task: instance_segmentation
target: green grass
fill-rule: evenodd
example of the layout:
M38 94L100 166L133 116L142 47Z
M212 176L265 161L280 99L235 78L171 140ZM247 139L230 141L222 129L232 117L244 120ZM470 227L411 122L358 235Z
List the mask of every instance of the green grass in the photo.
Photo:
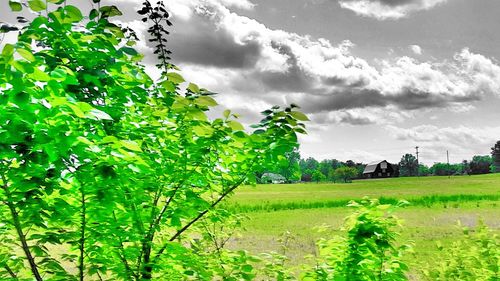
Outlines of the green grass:
M414 242L415 253L406 258L415 271L411 274L418 275L415 269L437 256L436 241L440 241L445 245L463 237L461 229L457 225L457 221L461 221L462 225L474 227L481 218L492 228L500 232L500 174L490 175L451 177L393 178L389 179L356 181L351 184L313 184L277 185L259 185L255 187L242 187L230 200L226 206L235 210L246 212L249 219L243 223L245 230L231 244L231 248L247 249L254 253L276 251L280 248L277 240L280 234L289 230L293 237L289 245L288 255L291 259L290 264L295 265L307 262L303 256L315 253L315 242L319 237L324 237L326 233L318 233L317 226L329 225L336 229L333 233L341 234L340 229L344 219L352 210L344 206L348 201L368 196L390 203L400 199L407 199L412 205L397 211L396 215L404 220L404 227L399 229L401 242Z
M238 206L250 206L276 204L303 203L310 204L314 202L337 201L357 199L367 196L374 198L384 197L410 200L427 196L454 196L458 195L487 196L500 196L500 174L488 174L490 175L443 177L422 177L396 178L369 180L359 180L349 184L341 184L325 183L269 185L259 185L255 187L245 186L239 189L235 195L229 201L229 205Z

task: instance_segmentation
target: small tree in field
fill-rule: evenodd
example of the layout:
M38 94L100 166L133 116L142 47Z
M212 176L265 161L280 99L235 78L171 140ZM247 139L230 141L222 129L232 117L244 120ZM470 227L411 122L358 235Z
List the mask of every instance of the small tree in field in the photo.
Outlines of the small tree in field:
M500 141L498 141L491 149L492 159L493 157L494 172L499 173L500 173Z
M15 44L6 44L0 56L0 280L184 280L187 276L194 280L239 280L252 274L245 261L245 256L222 254L212 257L196 247L189 232L196 228L198 233L206 234L199 224L206 216L219 222L229 215L225 212L217 212L218 205L244 182L255 183L255 172L271 169L287 153L298 147L296 133L302 132L307 118L293 106L281 111L277 106L264 112L265 118L249 132L236 120L237 116L227 109L220 118L209 119L205 113L217 104L210 92L193 84L188 84L168 61L164 24L169 24L168 14L162 4L154 8L146 1L140 13L153 22L150 29L160 61L158 65L162 74L157 82L149 77L140 61L142 57L133 47L136 43L133 31L110 22L109 18L122 13L114 6L101 6L98 0L93 0L95 6L86 19L79 9L60 0L34 0L25 2L8 1L12 10L29 9L38 15L22 29ZM225 262L234 264L227 272L219 266Z
M326 180L326 176L318 169L319 170L315 170L312 174L312 181L316 182L317 183L321 182Z
M491 166L493 163L492 157L488 155L483 156L477 155L475 155L470 162L469 167L470 165L471 174L486 174L491 172Z
M358 171L355 167L351 167L343 166L344 167L337 168L334 172L334 177L343 181L344 183L351 182L353 178L354 178L358 175Z
M418 169L418 165L416 157L411 154L406 154L402 156L402 157L399 164L399 175L402 176L416 176L417 174Z
M400 201L397 206L379 204L378 200L365 198L359 202L351 201L348 206L355 208L355 212L346 219L345 223L346 237L334 236L334 239L320 239L318 246L318 257L315 261L316 266L310 271L303 272L300 280L307 281L326 281L335 280L358 281L387 280L399 281L408 280L406 276L408 267L402 258L403 254L411 249L411 245L397 245L396 238L399 234L393 229L400 225L400 220L392 214L395 208L409 203L405 201Z

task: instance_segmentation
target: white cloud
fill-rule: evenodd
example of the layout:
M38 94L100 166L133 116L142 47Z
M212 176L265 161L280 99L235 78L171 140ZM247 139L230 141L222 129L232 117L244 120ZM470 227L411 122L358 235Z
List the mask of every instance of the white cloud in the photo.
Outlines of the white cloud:
M413 53L418 55L422 55L422 48L418 45L410 45L409 47L410 49Z
M351 10L357 14L363 16L375 18L379 20L395 19L399 19L407 16L411 13L421 10L427 10L445 2L448 0L400 0L396 1L392 0L339 0L340 6L343 8Z
M442 161L448 150L452 156L452 162L460 162L465 159L469 159L474 155L485 155L489 154L490 148L500 137L500 127L468 127L464 126L450 127L438 127L434 125L422 125L410 128L402 128L389 125L385 128L394 138L400 141L407 141L420 146L427 164Z
M383 155L376 153L359 149L350 149L348 150L335 151L334 153L325 153L320 155L314 156L318 159L335 159L343 161L351 160L357 163L369 163L375 161L386 159Z
M180 28L174 29L169 44L173 51L174 62L181 67L189 79L213 91L223 93L220 97L223 104L238 105L230 99L224 99L225 95L237 96L240 101L253 99L264 101L254 111L260 110L263 104L295 103L302 105L304 112L317 115L319 120L328 120L333 123L364 124L375 123L379 124L407 118L410 111L418 109L437 108L459 112L469 111L474 108L474 102L482 99L486 96L500 94L500 68L495 61L466 49L459 52L450 60L429 62L407 57L402 57L370 63L352 54L350 50L356 47L348 40L336 44L326 39L318 39L281 30L271 29L259 22L231 11L219 0L173 0L172 4L184 7L188 12L182 12L178 15L174 13L174 19ZM392 118L385 112L406 112ZM414 44L411 48L417 54L423 50ZM174 9L178 13L184 9Z
M167 4L172 14L181 19L186 20L190 19L193 15L194 11L199 8L205 6L216 6L222 8L232 7L241 9L250 10L254 8L255 4L248 0L170 0ZM136 1L132 0L131 1Z
M237 8L249 10L254 8L255 6L256 5L247 0L219 0L220 3L226 6L231 7L235 7Z
M312 122L323 125L328 124L338 124L361 125L367 125L378 124L378 125L399 123L413 116L412 112L403 112L392 106L388 106L383 108L365 108L361 109L357 108L316 113L309 116Z
M488 58L487 58L482 55L473 53L468 49L464 49L455 55L455 60L460 63L459 71L468 78L472 88L476 91L485 94L492 93L500 95L500 66Z

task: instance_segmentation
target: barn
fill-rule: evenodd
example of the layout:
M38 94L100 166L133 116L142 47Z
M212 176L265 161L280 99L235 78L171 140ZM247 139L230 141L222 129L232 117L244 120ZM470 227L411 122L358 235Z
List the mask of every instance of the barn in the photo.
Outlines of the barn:
M368 164L365 168L363 172L363 176L366 178L386 178L395 176L395 169L394 169L392 164L388 163L385 159L381 161L376 161Z

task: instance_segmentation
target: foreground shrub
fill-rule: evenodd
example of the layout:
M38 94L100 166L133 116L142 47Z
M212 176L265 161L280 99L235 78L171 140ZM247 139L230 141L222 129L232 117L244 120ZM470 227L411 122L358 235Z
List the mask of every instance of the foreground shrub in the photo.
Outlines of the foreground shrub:
M349 206L355 208L355 212L347 218L345 229L348 237L335 237L329 240L321 239L318 244L320 257L317 261L317 265L312 272L303 273L301 280L396 280L406 280L405 274L408 270L407 266L402 260L403 253L411 248L407 245L397 246L395 240L398 235L393 228L399 225L400 221L392 213L395 207L407 204L404 200L397 205L380 204L377 199L364 199L359 202L351 202Z
M500 240L498 236L494 231L489 229L485 224L481 222L475 229L464 228L464 238L458 241L453 242L450 246L446 247L438 242L439 257L431 266L423 270L423 274L430 280L439 280L446 281L450 280L479 281L487 281L500 280Z

